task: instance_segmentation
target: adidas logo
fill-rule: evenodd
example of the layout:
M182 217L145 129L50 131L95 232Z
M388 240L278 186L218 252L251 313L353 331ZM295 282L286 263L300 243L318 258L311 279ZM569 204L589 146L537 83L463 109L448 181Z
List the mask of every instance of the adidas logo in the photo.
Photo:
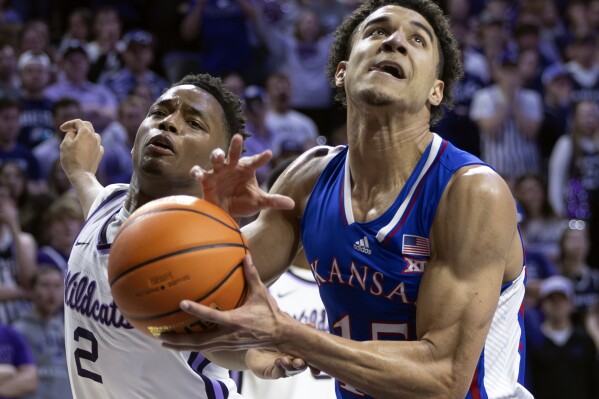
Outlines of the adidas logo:
M364 238L359 240L354 243L353 247L354 249L363 253L369 255L373 252L372 251L369 246L369 242L367 237L365 235Z

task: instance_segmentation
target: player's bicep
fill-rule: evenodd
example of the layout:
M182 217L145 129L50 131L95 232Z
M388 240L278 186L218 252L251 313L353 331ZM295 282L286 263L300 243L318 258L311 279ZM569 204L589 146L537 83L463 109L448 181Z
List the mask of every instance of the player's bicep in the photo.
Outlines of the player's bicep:
M418 299L417 328L419 339L430 341L436 358L444 360L440 363L450 368L452 373L463 376L465 381L471 378L482 349L497 306L507 261L516 226L513 204L509 191L497 175L486 168L473 168L458 179L445 195L431 233L432 257L423 277Z

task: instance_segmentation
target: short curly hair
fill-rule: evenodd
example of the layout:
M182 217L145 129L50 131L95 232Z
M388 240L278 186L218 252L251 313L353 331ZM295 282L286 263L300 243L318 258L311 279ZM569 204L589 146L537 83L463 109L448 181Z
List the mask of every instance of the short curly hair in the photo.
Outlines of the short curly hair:
M170 87L185 85L193 85L209 93L214 96L224 110L224 118L223 122L226 128L227 135L227 145L229 145L234 134L241 134L244 139L250 136L245 130L245 115L243 111L243 105L241 99L230 91L224 84L220 78L212 76L208 74L188 74Z
M327 72L330 81L335 87L335 73L340 62L348 60L351 50L352 39L357 28L368 16L381 7L389 5L395 5L413 10L423 16L432 27L439 42L439 51L440 59L438 67L438 78L444 82L444 96L440 106L432 106L430 122L432 126L443 118L444 107L451 110L453 103L453 88L455 84L463 75L463 71L459 47L451 31L450 25L441 8L431 0L367 0L339 25L334 34L334 39L327 67ZM347 105L345 90L341 87L336 87L335 99L345 106Z

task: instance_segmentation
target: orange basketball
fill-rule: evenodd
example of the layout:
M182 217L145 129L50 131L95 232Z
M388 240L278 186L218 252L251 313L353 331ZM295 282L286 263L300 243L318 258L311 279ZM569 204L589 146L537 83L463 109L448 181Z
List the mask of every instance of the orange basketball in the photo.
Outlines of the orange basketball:
M195 197L179 195L159 199L148 203L136 210L120 228L111 247L108 266L108 276L114 301L125 318L136 328L148 335L157 336L163 333L179 333L200 332L213 327L179 309L180 300L187 299L222 310L229 310L240 306L246 298L247 287L242 268L243 258L248 252L248 245L236 222L225 212L215 205Z

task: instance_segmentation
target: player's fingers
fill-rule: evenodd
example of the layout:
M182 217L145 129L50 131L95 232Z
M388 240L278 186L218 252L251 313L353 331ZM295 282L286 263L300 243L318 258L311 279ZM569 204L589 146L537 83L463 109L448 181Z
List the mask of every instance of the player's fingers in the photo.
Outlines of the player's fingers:
M60 127L60 130L64 132L66 132L70 130L77 130L77 124L82 122L82 120L80 119L74 119L63 123Z
M309 366L310 371L313 376L317 376L321 374L321 371L318 369L312 366Z
M196 165L192 167L190 171L190 174L196 181L201 182L203 181L205 174L204 170L198 165Z
M283 195L277 194L266 194L263 208L269 208L285 210L289 210L294 208L295 204L293 199L289 197Z
M212 165L214 171L217 171L223 168L225 164L226 159L225 152L220 148L216 148L218 149L213 150L210 156L210 161Z
M196 317L208 322L212 322L221 325L228 325L229 318L226 312L219 311L204 305L188 300L183 300L180 304L180 308L184 311Z
M229 147L228 156L228 160L229 164L234 166L238 163L242 153L243 149L243 137L239 134L235 134L232 139Z
M248 157L249 164L255 169L257 169L269 163L272 157L272 152L269 150L267 150L263 152L250 157Z
M252 260L251 255L247 254L249 255L245 255L243 263L244 271L245 276L248 283L248 286L250 290L250 296L254 292L258 292L258 290L262 284L262 282L256 268L253 264Z

